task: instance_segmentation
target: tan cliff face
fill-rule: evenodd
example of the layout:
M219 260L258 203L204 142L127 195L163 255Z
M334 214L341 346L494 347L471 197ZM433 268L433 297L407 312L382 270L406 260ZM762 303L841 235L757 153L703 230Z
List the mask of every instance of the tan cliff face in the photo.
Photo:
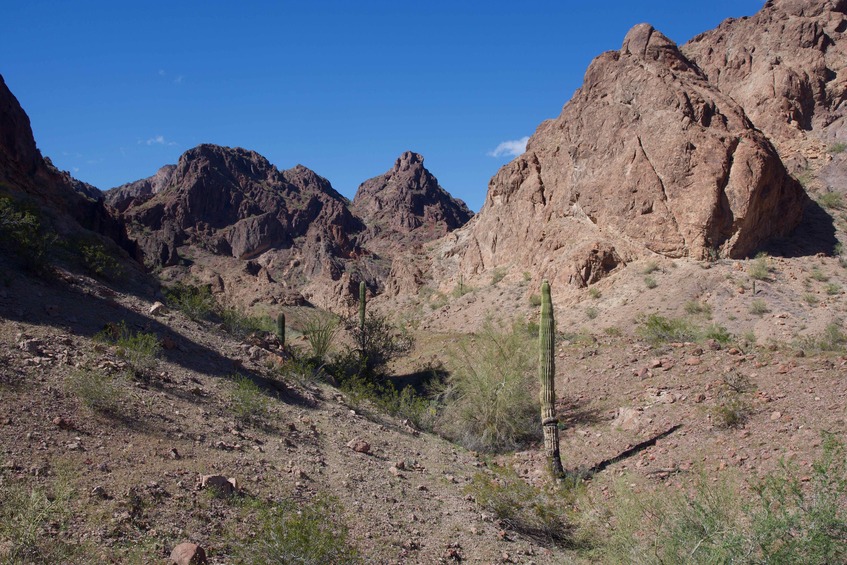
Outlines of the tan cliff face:
M747 256L770 237L787 234L800 220L805 199L801 186L787 174L778 154L766 137L751 123L738 103L711 84L704 73L681 53L674 43L645 23L629 31L620 51L604 53L595 59L586 72L584 83L557 118L542 123L529 141L526 152L501 169L490 181L486 204L447 256L459 257L459 270L469 277L494 268L513 267L556 282L585 286L629 259L655 253L670 257Z

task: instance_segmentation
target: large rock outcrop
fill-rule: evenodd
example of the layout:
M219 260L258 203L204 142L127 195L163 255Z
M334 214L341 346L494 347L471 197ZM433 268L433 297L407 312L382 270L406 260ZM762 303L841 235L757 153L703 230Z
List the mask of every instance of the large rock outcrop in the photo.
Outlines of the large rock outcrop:
M324 251L337 258L349 257L357 251L351 237L364 228L348 210L345 201L326 180L301 165L286 171L279 171L257 152L205 144L183 153L176 166L164 167L153 177L118 187L108 192L107 199L122 210L150 264L171 265L179 261L175 249L184 244L196 244L215 253L242 259L251 259L271 249L290 249L299 237L314 244L314 253L306 253L307 257L328 260L327 269L336 270ZM322 267L319 260L310 264L307 275L315 275Z
M366 181L360 185L352 203L352 210L369 226L364 239L369 248L380 254L390 254L394 251L405 249L437 238L466 224L473 215L464 202L454 198L440 186L436 178L424 167L424 158L419 154L407 150L397 159L393 167L385 173Z
M42 208L51 218L54 228L63 233L76 233L82 227L99 233L112 239L131 254L136 250L128 239L123 225L107 207L99 190L72 177L69 173L58 170L48 158L44 158L38 149L32 132L29 118L0 75L0 193L25 200Z
M708 82L706 75L681 52L674 43L650 26L642 23L628 32L620 51L603 53L592 62L579 89L558 118L542 123L529 141L526 152L504 167L491 179L485 205L448 255L458 256L461 269L468 277L491 268L510 265L562 283L581 285L591 283L630 258L656 252L669 257L746 256L771 237L787 233L800 221L805 197L801 187L787 173L773 145L753 125L737 102Z
M682 52L706 74L710 82L739 103L756 126L761 129L778 145L811 132L824 139L834 138L847 139L844 105L847 100L847 44L844 40L847 29L847 0L769 0L758 13L748 18L728 19L715 29L699 35L681 47Z

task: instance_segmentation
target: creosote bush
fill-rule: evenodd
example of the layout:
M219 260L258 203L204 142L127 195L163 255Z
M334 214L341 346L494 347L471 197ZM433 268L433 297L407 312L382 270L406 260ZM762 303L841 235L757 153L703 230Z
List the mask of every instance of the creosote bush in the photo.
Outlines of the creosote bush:
M269 400L253 380L246 376L239 374L235 374L232 378L232 386L229 397L229 407L237 418L243 422L256 424L261 423L269 416L270 404Z
M527 483L510 468L491 465L491 473L477 473L465 490L481 507L490 512L507 528L523 535L545 543L566 547L574 547L576 544L574 539L575 529L570 521L568 513L575 497L573 492L564 487L549 491L538 488Z
M783 464L779 470L752 484L750 493L735 474L724 473L715 481L702 474L691 492L663 491L660 496L650 489L633 490L629 478L622 479L610 500L591 513L597 545L591 557L599 562L612 563L664 564L671 563L702 564L728 563L741 564L792 564L799 563L819 565L847 562L847 463L843 444L832 435L825 434L821 456L813 463L811 473Z
M533 376L537 354L537 343L516 325L509 332L497 328L488 321L480 334L462 339L450 353L449 372L442 395L444 408L437 425L438 432L470 449L493 452L514 449L540 438L541 431L537 421L537 396L538 384Z
M137 332L130 330L125 321L116 324L114 323L107 324L105 328L94 337L99 340L115 344L118 355L126 359L133 368L142 372L154 368L161 349L160 343L156 334L147 332Z
M170 307L181 311L187 316L193 320L197 321L206 320L211 320L218 308L217 303L208 285L202 286L194 286L181 283L177 283L165 289L165 296Z
M124 387L115 377L105 372L91 369L78 369L71 372L65 380L65 387L66 391L76 397L87 407L98 412L113 414L118 414L121 409L121 403L125 396Z
M753 279L760 280L767 280L772 272L772 269L768 255L760 252L751 263L748 272Z
M245 519L254 525L255 534L246 539L240 538L236 539L235 564L286 563L305 565L348 565L364 563L348 540L348 528L339 518L341 509L335 500L327 497L320 497L302 506L288 499L273 503L252 499L245 506L245 511L250 515Z
M44 274L48 269L47 257L50 249L57 239L55 232L47 228L36 208L14 200L6 196L0 196L0 248L18 259L24 268L37 274Z
M340 326L339 319L334 315L330 313L316 311L307 316L303 324L302 332L309 344L311 349L311 356L314 361L319 364L326 362L329 352Z

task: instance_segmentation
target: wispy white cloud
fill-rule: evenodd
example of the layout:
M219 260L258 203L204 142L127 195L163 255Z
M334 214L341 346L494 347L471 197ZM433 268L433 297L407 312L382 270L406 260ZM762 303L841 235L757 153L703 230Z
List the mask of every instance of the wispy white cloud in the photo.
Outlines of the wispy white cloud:
M157 136L150 138L145 141L139 140L138 143L148 145L146 146L161 145L174 146L178 145L176 142L167 140L165 138L163 135L157 135Z
M509 140L501 142L494 150L489 152L488 155L492 157L511 156L518 156L525 152L529 137L530 136L525 136L516 140Z
M166 71L163 69L159 69L158 71L158 75L163 77L166 76Z
M178 85L181 84L182 84L184 77L183 75L178 75L173 81L173 83Z

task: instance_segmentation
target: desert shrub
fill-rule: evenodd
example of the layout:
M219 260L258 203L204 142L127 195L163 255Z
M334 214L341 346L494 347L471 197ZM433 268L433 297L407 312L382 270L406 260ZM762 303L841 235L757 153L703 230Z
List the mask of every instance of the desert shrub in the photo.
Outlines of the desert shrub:
M837 192L827 192L820 195L818 199L819 203L825 208L833 210L836 209L840 209L844 207L844 202L842 194Z
M379 314L367 313L364 329L357 325L351 329L351 335L356 348L346 350L344 355L347 359L338 364L347 368L340 372L336 376L343 379L354 374L370 380L384 380L388 364L398 357L406 354L412 349L414 342L413 337L408 332L400 331L393 327L385 316Z
M826 282L829 280L829 276L824 273L818 268L814 267L810 273L811 278L819 282Z
M659 270L660 268L657 262L653 261L649 261L642 270L642 274L647 275L651 274Z
M599 299L601 296L601 292L598 288L594 287L590 287L592 288L589 288L588 293L589 297L593 299Z
M767 280L770 276L772 269L768 255L764 253L759 253L751 263L748 270L749 275L754 279L759 280Z
M221 308L219 314L223 328L228 333L239 338L243 338L255 332L261 332L274 333L276 326L274 322L269 316L251 316L235 308Z
M803 296L804 301L809 305L814 306L818 304L820 300L815 294L809 293L805 293Z
M844 152L847 148L847 144L839 141L832 144L828 149L830 154L839 154Z
M712 308L709 304L696 301L689 301L685 304L684 308L687 313L691 315L703 314L708 318L710 318L712 314Z
M506 274L506 270L502 267L498 267L492 271L491 280L491 285L495 285L504 279Z
M102 331L95 335L95 339L114 344L118 355L123 358L138 371L143 371L151 369L156 366L156 360L161 350L160 342L156 334L144 332L135 332L128 327L124 320L119 323L109 323Z
M716 324L712 324L704 330L703 337L705 339L712 339L723 344L729 343L733 338L732 334L723 326Z
M529 302L531 306L536 307L540 306L541 304L541 296L538 294L532 294L529 298Z
M657 314L650 314L643 319L637 331L638 334L649 343L656 345L667 342L677 342L694 341L698 338L696 330L688 321L681 319L667 318Z
M537 348L533 340L515 326L508 332L496 328L488 321L481 333L461 340L450 353L449 373L443 393L444 407L437 428L444 435L470 449L485 451L502 451L516 448L540 437L541 429L538 416L537 385L532 375Z
M765 301L760 299L754 299L751 303L749 312L754 315L761 316L769 312L770 311Z
M178 283L165 289L165 294L168 305L172 308L179 310L194 321L211 320L218 308L217 303L208 285L202 286L194 286L182 283Z
M302 331L311 348L311 356L314 361L319 364L326 361L329 351L339 329L339 321L337 317L331 313L315 311L305 317Z
M829 323L821 333L815 335L805 336L799 339L797 345L804 350L813 350L827 352L839 352L844 351L847 346L847 336L838 323Z
M232 387L229 394L229 408L238 419L246 423L261 423L266 419L269 413L269 399L252 379L240 374L235 374L232 378Z
M236 563L251 564L274 563L288 563L306 565L336 564L340 565L364 563L348 540L348 528L337 518L341 510L335 500L328 498L318 498L305 505L299 505L287 499L273 503L255 500L252 506L255 535L246 540L239 538L235 551Z
M574 529L567 514L567 509L571 504L572 493L566 490L546 491L528 484L511 469L494 465L491 473L477 473L465 490L481 507L490 512L507 528L526 536L543 542L568 547L574 547Z
M45 225L36 209L25 205L8 197L0 196L0 248L18 259L26 270L37 273L42 273L46 272L48 254L57 239L56 234Z
M599 562L654 564L675 563L698 564L733 563L742 564L782 564L807 563L818 565L844 563L847 558L847 468L843 444L827 433L823 443L823 454L813 463L811 475L800 478L798 470L786 465L752 485L752 493L748 494L735 475L722 474L717 481L702 475L691 492L635 492L627 482L620 481L609 503L595 512L597 548L595 556Z
M644 279L645 286L649 289L653 289L657 287L659 285L658 284L655 278L651 276L645 276Z
M75 494L65 480L58 479L47 489L10 481L5 481L0 492L0 562L12 565L39 563L89 563L90 556L85 553L92 548L66 542L63 537L55 534L67 530L70 517L69 506Z
M615 326L611 326L603 329L603 331L607 336L614 337L619 337L624 334L619 327Z
M77 237L65 240L64 247L77 256L82 265L92 276L102 280L117 281L123 279L125 275L124 269L115 252L109 248L100 240L95 237Z
M87 407L99 412L115 414L119 413L121 409L121 403L124 398L124 387L118 382L117 378L102 371L90 369L76 369L67 376L65 382L65 391L77 398Z
M592 320L596 318L599 314L599 310L595 307L588 307L585 312L587 317Z
M837 295L841 293L841 286L836 283L828 283L825 289L826 293L831 296Z
M372 407L382 412L410 422L417 428L428 431L432 431L438 412L438 404L437 400L417 393L413 387L406 386L399 390L390 382L378 382L358 376L353 376L342 382L340 388L345 394L350 405L357 409L365 411Z
M719 428L730 429L734 429L742 427L747 421L751 412L750 406L739 395L732 395L731 397L725 398L712 410L712 418L715 425Z

